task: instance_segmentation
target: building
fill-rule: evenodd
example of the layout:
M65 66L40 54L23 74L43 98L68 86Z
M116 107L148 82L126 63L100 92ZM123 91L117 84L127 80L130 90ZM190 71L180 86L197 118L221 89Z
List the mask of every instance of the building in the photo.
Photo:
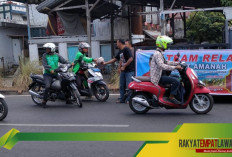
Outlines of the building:
M19 61L21 56L27 55L26 51L27 47L27 23L26 12L26 8L23 3L19 3L6 2L0 4L0 59L1 57L0 65L0 69L4 68L6 72L13 65L19 65Z

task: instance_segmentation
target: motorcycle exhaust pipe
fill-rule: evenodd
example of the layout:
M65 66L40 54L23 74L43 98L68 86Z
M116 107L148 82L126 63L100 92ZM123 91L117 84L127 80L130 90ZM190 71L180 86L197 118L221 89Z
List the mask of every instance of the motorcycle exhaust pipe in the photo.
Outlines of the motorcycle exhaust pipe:
M148 100L146 100L142 98L135 97L131 99L133 100L131 101L135 101L134 102L146 107L150 107L149 108L151 107L147 101Z
M31 90L29 90L29 94L31 95L42 99L44 97L35 92Z

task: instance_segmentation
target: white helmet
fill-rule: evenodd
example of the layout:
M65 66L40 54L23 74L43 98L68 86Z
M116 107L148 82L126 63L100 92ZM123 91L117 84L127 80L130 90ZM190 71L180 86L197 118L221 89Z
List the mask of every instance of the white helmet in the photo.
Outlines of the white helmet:
M50 48L51 50L51 52L55 52L56 48L55 44L53 43L47 43L43 45L43 48Z
M79 47L80 52L81 51L85 48L90 48L90 45L89 44L85 42L81 42L78 47Z

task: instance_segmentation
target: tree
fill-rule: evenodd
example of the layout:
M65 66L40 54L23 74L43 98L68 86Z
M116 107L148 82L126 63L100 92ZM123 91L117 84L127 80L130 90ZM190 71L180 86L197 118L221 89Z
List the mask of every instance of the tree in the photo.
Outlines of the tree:
M232 6L232 0L221 0L222 5L225 6Z
M191 42L195 41L200 42L207 41L211 43L215 42L220 43L222 42L223 31L225 20L225 18L223 14L219 12L196 12L190 14L190 18L187 21L187 26L188 28L187 33L187 37Z

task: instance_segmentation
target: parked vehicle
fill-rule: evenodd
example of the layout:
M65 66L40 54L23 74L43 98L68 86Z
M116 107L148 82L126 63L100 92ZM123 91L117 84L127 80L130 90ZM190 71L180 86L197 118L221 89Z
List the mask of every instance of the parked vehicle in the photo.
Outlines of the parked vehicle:
M90 96L94 95L98 101L105 102L109 97L109 90L106 84L103 80L103 75L102 77L101 70L98 68L96 68L96 64L92 63L88 63L90 64L87 64L79 70L79 73L82 78L81 77L82 82L87 81L88 85L87 89L83 84L83 89L79 89L81 96ZM88 71L88 76L86 77L84 73L86 72L84 71Z
M1 121L6 118L6 117L8 113L8 108L7 104L4 99L5 99L5 95L4 97L1 93L0 96L0 121Z
M134 81L129 84L129 89L133 91L133 94L129 104L132 111L138 114L142 114L147 112L151 109L154 109L163 107L167 109L186 109L190 104L190 107L195 113L200 114L205 114L209 112L212 108L214 103L212 96L209 94L210 90L206 88L204 83L198 79L198 77L195 71L187 66L185 63L181 63L183 70L179 71L181 78L181 83L184 84L185 94L183 98L183 103L179 105L180 104L174 104L169 101L168 98L170 94L170 85L162 85L156 86L150 82L150 77L141 77L133 78Z
M51 88L49 92L48 101L56 101L57 99L64 100L66 99L65 96L67 93L69 98L70 97L72 101L76 103L78 107L82 108L82 103L79 92L76 86L76 79L75 75L71 72L70 72L67 70L73 66L69 64L66 65L64 65L58 66L60 67L54 71L58 73L58 78L60 79L53 79L53 81L51 85ZM31 85L29 85L29 94L31 95L32 99L37 105L41 105L43 100L43 93L44 95L45 85L44 80L42 75L33 75L33 74L29 77L31 77L33 81Z

